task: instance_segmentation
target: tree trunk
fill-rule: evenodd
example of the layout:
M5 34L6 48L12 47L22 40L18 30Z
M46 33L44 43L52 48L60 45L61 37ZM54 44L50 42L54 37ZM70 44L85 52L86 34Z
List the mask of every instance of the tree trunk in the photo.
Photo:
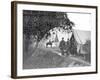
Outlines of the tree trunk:
M36 51L38 47L39 43L37 40L36 44L31 53L32 56L35 56L36 55Z

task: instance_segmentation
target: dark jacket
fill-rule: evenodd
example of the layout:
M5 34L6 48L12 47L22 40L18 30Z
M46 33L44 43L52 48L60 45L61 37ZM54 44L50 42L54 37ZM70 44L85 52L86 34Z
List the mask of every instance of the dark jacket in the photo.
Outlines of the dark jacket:
M62 49L66 48L65 47L65 41L63 40L62 39L59 45L59 48Z

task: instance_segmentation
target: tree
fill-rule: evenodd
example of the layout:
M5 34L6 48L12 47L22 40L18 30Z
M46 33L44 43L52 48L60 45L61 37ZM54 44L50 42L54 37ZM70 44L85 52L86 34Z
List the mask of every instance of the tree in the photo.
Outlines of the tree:
M47 38L51 35L50 32L50 30L52 30L56 27L63 28L61 29L67 30L71 30L73 25L75 24L71 21L69 19L67 15L67 13L63 12L53 12L47 11L49 12L45 11L36 11L24 10L23 13L23 32L27 37L29 40L31 35L35 36L34 37L34 40L35 38L37 43L36 46L37 48L38 44L44 37Z

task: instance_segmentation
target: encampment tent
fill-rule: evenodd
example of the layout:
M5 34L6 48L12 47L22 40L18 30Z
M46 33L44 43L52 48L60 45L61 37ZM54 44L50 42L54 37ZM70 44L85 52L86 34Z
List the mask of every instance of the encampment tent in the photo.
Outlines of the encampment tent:
M87 48L88 50L90 46L91 48L90 43L87 43L87 41L91 42L91 32L89 31L75 30L75 28L72 32L73 34L72 38L74 35L75 41L74 43L77 45L77 52L83 54L87 54L88 53ZM90 45L88 47L86 46L85 45L85 44ZM89 51L90 51L90 50L89 49Z

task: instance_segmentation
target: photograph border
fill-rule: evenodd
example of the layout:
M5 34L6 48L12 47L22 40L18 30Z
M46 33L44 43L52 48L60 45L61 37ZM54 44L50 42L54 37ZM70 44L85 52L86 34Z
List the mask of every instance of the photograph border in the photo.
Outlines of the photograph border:
M66 4L51 3L47 3L37 2L33 2L19 1L12 1L11 4L11 77L15 79L20 78L25 78L40 77L46 77L55 76L59 76L74 75L89 74L99 73L98 72L98 53L97 55L98 48L98 44L97 46L98 42L98 24L97 26L98 22L98 7L96 6L80 5ZM88 8L92 9L92 8L96 10L96 22L95 27L96 25L96 32L95 30L96 34L96 39L95 37L96 41L96 71L92 72L85 72L75 73L71 73L57 74L42 75L25 76L17 76L17 4L24 4L31 5L29 4L33 5L31 4L38 5L48 5L53 6L68 7L75 7L79 8L77 7L82 8Z

